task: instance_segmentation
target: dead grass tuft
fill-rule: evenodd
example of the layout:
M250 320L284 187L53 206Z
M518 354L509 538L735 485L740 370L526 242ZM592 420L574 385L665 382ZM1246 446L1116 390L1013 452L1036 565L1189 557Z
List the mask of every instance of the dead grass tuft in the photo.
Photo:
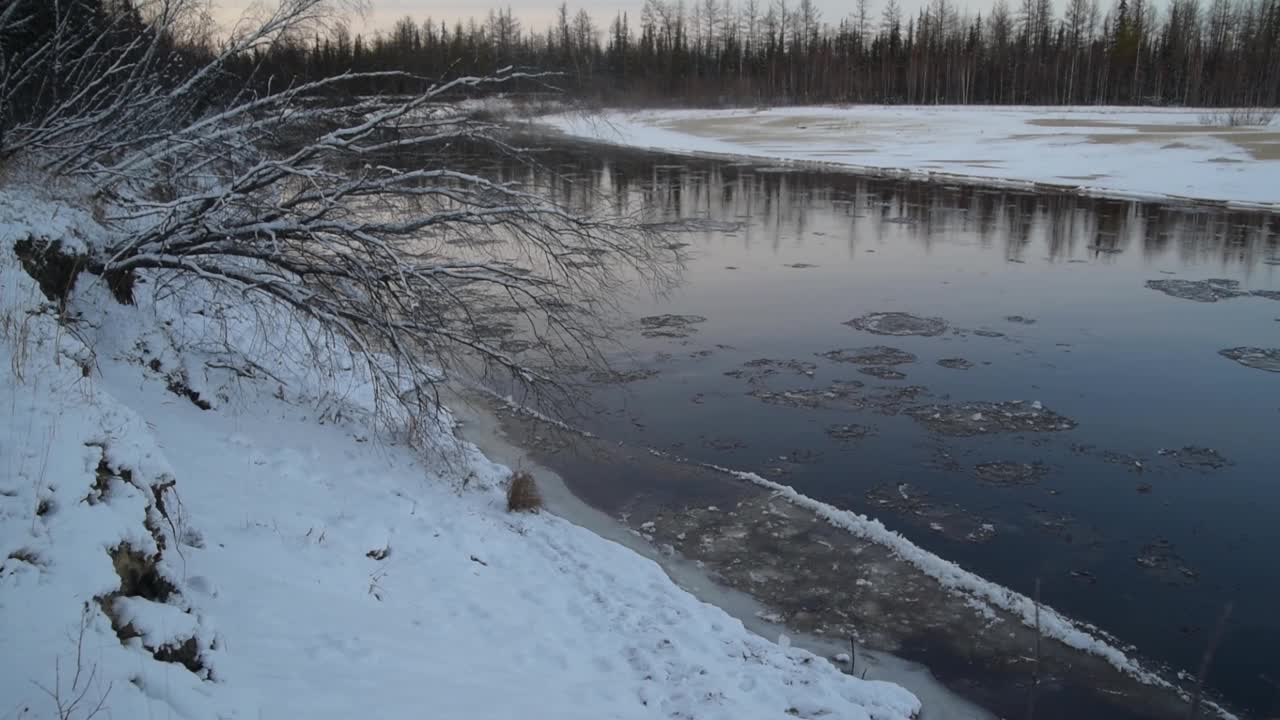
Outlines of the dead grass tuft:
M533 476L525 471L517 471L511 478L507 494L508 512L515 512L538 511L542 506L542 499Z
M1221 127L1263 127L1271 125L1276 115L1276 111L1272 109L1252 107L1253 108L1240 108L1224 109L1209 113L1202 114L1199 119L1201 125Z

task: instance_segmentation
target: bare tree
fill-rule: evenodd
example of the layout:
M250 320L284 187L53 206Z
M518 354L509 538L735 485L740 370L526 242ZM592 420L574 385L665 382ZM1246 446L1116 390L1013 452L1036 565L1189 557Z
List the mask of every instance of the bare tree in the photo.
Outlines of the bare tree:
M87 666L88 662L84 656L84 639L89 624L90 608L86 602L82 609L78 633L75 639L76 648L74 670L69 687L65 688L60 656L55 658L54 682L52 688L39 683L34 683L52 702L58 720L91 720L109 709L106 704L112 689L112 683L108 682L104 688L98 676L98 667L96 663Z
M628 216L574 212L532 190L448 167L432 158L441 145L466 142L517 155L522 151L501 139L496 125L471 119L450 102L462 92L518 81L544 81L546 76L510 70L434 83L402 72L349 73L256 94L236 92L220 101L206 90L226 62L254 48L276 42L325 17L330 8L321 0L284 0L276 10L234 33L212 57L181 77L168 78L163 70L174 60L166 51L187 0L158 0L142 6L151 20L147 31L127 43L110 45L80 32L54 30L32 53L46 60L6 70L2 88L36 84L50 62L58 62L71 82L40 113L10 126L0 153L21 157L56 175L81 177L112 202L111 238L92 248L84 265L104 279L121 302L130 302L138 273L193 280L236 293L247 303L270 307L307 326L316 344L351 349L386 402L414 415L435 407L434 387L449 371L483 374L501 370L517 383L540 390L558 387L558 377L512 349L509 333L518 332L546 358L596 357L613 291L624 281L660 279L670 257L657 234ZM402 77L426 88L413 95L322 101L319 94L350 81ZM574 30L586 35L590 22L578 21Z
M717 52L719 48L718 42L723 36L716 33L720 30L721 19L720 12L721 8L715 0L703 0L700 8L695 3L695 16L700 15L702 20L701 37L702 45L710 55Z
M881 24L880 29L883 34L888 35L898 32L901 25L902 18L900 4L895 0L887 0L881 14Z
M756 52L759 45L760 18L760 0L745 0L743 7L745 26L746 53Z
M801 48L806 51L812 47L816 41L821 19L821 11L812 0L799 0L795 16L796 24L796 33L801 39Z
M858 45L860 50L867 41L867 29L870 11L870 0L856 0L855 7L856 31L857 29Z

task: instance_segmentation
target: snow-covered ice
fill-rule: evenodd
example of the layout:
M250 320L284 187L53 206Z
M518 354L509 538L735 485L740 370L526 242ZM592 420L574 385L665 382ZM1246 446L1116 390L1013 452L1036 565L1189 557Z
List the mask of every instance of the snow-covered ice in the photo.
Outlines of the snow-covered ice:
M81 275L64 322L11 252L14 242L30 234L90 245L103 230L73 192L66 202L12 184L0 196L0 395L5 405L0 436L0 717L48 718L79 696L75 718L102 707L99 717L266 718L512 718L733 718L828 717L900 720L919 712L919 700L896 684L855 679L804 649L781 647L747 631L740 622L678 588L654 562L550 514L507 514L502 491L509 472L453 437L448 416L428 427L436 446L426 455L373 423L366 383L340 362L325 369L308 361L294 326L258 327L232 297L217 298L199 282L173 287L144 276L134 307L119 306L92 276ZM213 408L205 410L169 388L177 379Z
M958 178L1018 185L1049 183L1101 195L1208 199L1248 205L1280 205L1280 127L1227 128L1200 124L1207 110L1105 107L1068 107L880 106L794 107L768 109L608 111L591 114L565 113L544 117L541 121L573 136L611 143L676 152L726 155L883 171L915 177Z

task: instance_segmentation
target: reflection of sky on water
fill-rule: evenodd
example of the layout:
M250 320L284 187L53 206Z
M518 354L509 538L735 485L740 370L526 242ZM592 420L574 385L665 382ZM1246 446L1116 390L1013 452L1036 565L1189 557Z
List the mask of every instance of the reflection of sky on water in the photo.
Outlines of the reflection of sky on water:
M757 172L748 166L596 149L556 168L567 177L552 183L559 200L584 204L595 191L654 219L699 218L742 223L737 229L679 233L691 255L683 285L661 299L636 299L634 314L695 314L709 318L689 340L632 338L616 363L659 369L658 377L597 392L604 411L584 421L601 434L769 475L821 499L871 513L926 547L1026 593L1040 576L1046 601L1180 667L1195 669L1213 618L1226 600L1236 602L1233 624L1219 655L1215 685L1260 711L1273 709L1275 690L1258 676L1280 677L1273 646L1280 638L1280 570L1270 554L1280 545L1280 450L1275 429L1280 418L1280 375L1244 368L1217 355L1219 349L1244 345L1280 347L1280 302L1255 297L1200 303L1170 297L1143 285L1154 278L1235 278L1245 290L1280 289L1280 221L1275 216L941 186L808 172ZM817 362L814 378L781 372L768 378L769 389L809 388L854 378L874 386L927 385L935 402L1033 399L1080 422L1070 433L968 438L933 438L905 416L771 406L747 396L748 384L723 374L755 358ZM981 545L949 538L919 520L868 504L867 491L903 484L933 505L996 525L995 538ZM1000 338L948 333L939 337L879 337L841 323L876 310L944 317L953 328L998 330ZM900 383L883 382L814 355L831 349L887 344L919 355ZM1049 473L1037 486L984 486L971 474L975 463L1003 460L1047 462ZM1183 469L1157 451L1189 445L1215 448L1235 464L1209 473ZM879 435L851 443L830 439L824 428L850 422L876 426ZM1160 571L1145 570L1134 560L1165 540L1174 554ZM975 362L970 370L943 369L935 361L955 356ZM962 464L959 472L936 466L940 450ZM1010 322L1006 316L1033 318L1034 324ZM781 462L794 453L810 462ZM510 177L530 181L524 169Z

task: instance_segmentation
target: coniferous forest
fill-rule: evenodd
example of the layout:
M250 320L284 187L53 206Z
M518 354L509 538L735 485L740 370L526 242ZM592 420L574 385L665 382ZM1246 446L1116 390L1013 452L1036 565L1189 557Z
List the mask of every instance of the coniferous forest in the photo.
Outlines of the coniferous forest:
M1272 106L1280 103L1280 0L1172 0L1168 4L1125 0L1104 7L1099 0L1069 0L1060 16L1049 0L1021 0L1015 7L1002 0L980 13L961 12L951 0L935 0L913 15L901 11L898 0L855 0L847 17L824 18L810 0L696 0L691 3L647 0L638 18L622 14L607 20L561 5L550 28L528 27L507 8L462 24L406 17L382 34L354 35L342 26L263 50L251 63L276 78L307 78L350 68L361 71L403 69L431 78L461 73L483 73L509 64L563 72L555 83L580 97L611 104L650 105L728 105L861 102L929 104L1127 104L1207 106Z
M641 13L602 19L561 4L550 27L531 27L505 8L465 22L404 17L387 29L358 35L340 20L284 35L236 56L217 80L231 92L282 87L345 72L407 71L381 79L369 78L333 86L332 92L359 93L412 92L442 78L488 73L509 66L559 73L545 82L579 100L616 105L744 105L829 103L978 104L1098 104L1245 107L1280 105L1280 0L1119 0L1105 7L1102 0L1067 0L1060 14L1051 0L999 0L981 12L962 11L952 0L932 0L916 13L903 12L897 0L853 0L846 17L824 17L811 0L645 0ZM121 38L144 27L147 19L119 20L139 14L131 0L71 0L58 15L49 9L46 22L109 22ZM172 39L176 55L196 64L220 43L219 30L209 26ZM24 27L2 39L0 55L10 65L22 61L24 35L37 36L40 28ZM9 97L10 110L22 110L22 97ZM519 90L536 91L542 83L527 83Z

